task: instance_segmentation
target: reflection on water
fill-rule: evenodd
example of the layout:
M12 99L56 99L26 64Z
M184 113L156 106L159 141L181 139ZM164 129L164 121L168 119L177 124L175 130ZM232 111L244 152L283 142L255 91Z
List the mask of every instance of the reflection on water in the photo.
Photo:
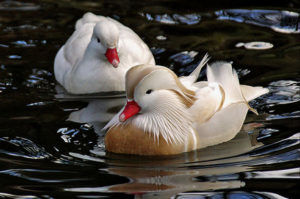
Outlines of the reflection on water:
M102 152L98 155L97 148L91 152L97 157L84 156L77 154L72 154L73 157L79 158L88 161L94 161L103 162L113 166L103 170L109 173L121 176L125 176L130 179L130 183L116 185L104 187L78 187L65 189L66 191L75 192L124 192L128 193L145 192L142 198L153 198L170 197L180 192L191 191L201 191L213 189L216 190L239 188L245 186L245 182L241 181L235 173L248 171L250 168L247 164L256 158L250 156L248 152L263 145L258 143L255 135L249 135L245 132L240 132L236 138L228 142L201 150L175 156L151 158L147 157L142 159L138 157L112 154L107 154L108 160L101 159ZM159 195L152 193L160 191ZM216 165L222 165L220 168ZM238 169L235 164L239 165Z
M246 43L240 42L236 44L236 47L240 47L244 46L247 49L262 50L270 49L273 48L273 44L266 42L250 42Z
M299 90L300 90L299 82L291 80L281 80L279 81L270 83L270 89L273 93L272 97L269 98L267 102L270 105L275 103L278 104L294 103L299 101L300 99L300 94Z
M199 6L199 2L165 1L138 2L128 1L60 1L45 0L28 2L14 1L0 1L0 104L0 198L97 198L101 197L114 198L297 198L300 193L297 184L299 177L299 93L299 17L295 1L277 6L261 5L259 1L246 4L240 4L224 8L212 1ZM102 129L108 120L123 107L125 93L116 93L89 95L68 95L61 87L57 86L53 76L53 60L56 52L74 30L74 22L85 12L91 10L97 13L113 17L135 30L150 47L158 64L168 66L179 75L189 74L207 51L211 55L212 61L221 60L233 61L233 65L237 70L242 84L261 85L270 89L270 93L251 102L251 106L258 110L259 116L249 113L241 132L231 141L189 153L164 157L143 157L106 153L103 140L105 133ZM205 73L201 73L199 80L203 79Z
M41 7L38 5L33 4L35 3L28 3L16 1L3 1L1 2L0 3L0 10L11 11L19 11L17 10L26 11L32 11L37 10Z
M236 9L230 9L217 11L215 13L218 17L219 20L232 20L241 23L247 23L260 26L268 27L278 32L283 33L300 33L299 24L300 26L299 13L289 11L267 10L256 10Z
M188 14L184 15L174 14L171 16L167 14L151 16L152 15L148 13L146 14L141 13L141 17L142 16L147 18L147 20L152 21L154 20L161 23L166 24L182 24L193 25L199 23L199 22L201 19L201 15L197 14Z
M47 153L44 148L37 146L35 143L28 139L20 137L10 138L6 137L2 137L0 140L1 150L0 148L1 153L10 155L15 156L17 156L25 158L38 159L43 159L48 158L52 155L48 153Z

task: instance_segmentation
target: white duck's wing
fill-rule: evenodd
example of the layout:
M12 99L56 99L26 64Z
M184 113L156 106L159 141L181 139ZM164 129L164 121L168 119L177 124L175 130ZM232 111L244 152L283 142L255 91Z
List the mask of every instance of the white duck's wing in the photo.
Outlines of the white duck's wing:
M200 124L198 123L194 123L194 128L198 134L199 137L198 142L198 147L203 148L209 146L218 144L232 139L240 130L242 126L246 116L248 110L248 106L244 103L236 103L230 105L214 114L209 120L204 123Z
M62 46L59 50L55 57L54 64L54 72L56 80L62 85L64 85L64 77L67 72L68 71L72 69L72 65L66 59L64 55L64 46Z
M92 34L93 32L94 24L92 23L86 23L80 28L74 31L70 38L69 38L64 46L64 56L67 61L73 66L80 60L81 60L88 45L91 39Z
M73 33L67 41L64 46L62 46L56 55L54 63L54 71L56 79L60 84L65 86L64 83L64 79L67 72L71 70L76 64L78 62L81 60L87 47L92 35L94 25L90 23L86 23L88 24L85 24L80 28L74 31Z

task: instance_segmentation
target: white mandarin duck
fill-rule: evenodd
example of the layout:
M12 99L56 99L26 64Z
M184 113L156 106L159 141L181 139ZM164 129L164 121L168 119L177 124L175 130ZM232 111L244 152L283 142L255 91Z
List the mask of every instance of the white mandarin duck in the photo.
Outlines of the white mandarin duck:
M221 62L216 62L211 66L207 66L207 81L196 82L198 76L201 69L206 63L208 59L206 55L197 68L188 76L178 78L175 73L166 67L150 65L142 65L131 68L126 75L126 85L127 103L124 107L105 127L109 129L105 137L105 142L106 150L110 152L119 153L143 155L166 155L177 154L190 151L225 142L232 139L240 131L249 108L251 109L247 102L260 96L268 92L268 89L260 87L253 87L239 84L237 73L232 68L231 63Z
M91 13L86 13L83 17L76 22L75 31L67 41L60 49L55 57L54 68L55 78L69 93L78 94L82 94L112 91L125 91L125 75L128 69L135 65L142 64L155 64L153 56L147 45L140 39L138 35L129 28L111 18L102 16L98 16Z

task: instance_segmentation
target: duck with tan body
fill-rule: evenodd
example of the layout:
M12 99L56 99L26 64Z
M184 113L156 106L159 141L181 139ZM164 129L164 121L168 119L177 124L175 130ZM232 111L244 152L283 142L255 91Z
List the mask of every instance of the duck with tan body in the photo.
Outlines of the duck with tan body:
M105 138L106 151L117 153L144 155L168 155L177 154L194 150L221 143L232 139L240 131L249 108L248 101L253 99L268 92L267 88L240 85L237 74L232 68L231 64L224 62L216 62L211 66L207 65L207 81L196 82L201 69L208 61L207 54L199 65L191 75L178 78L175 73L166 67L150 65L141 65L131 68L126 75L126 85L127 103L124 107L105 127L108 131Z

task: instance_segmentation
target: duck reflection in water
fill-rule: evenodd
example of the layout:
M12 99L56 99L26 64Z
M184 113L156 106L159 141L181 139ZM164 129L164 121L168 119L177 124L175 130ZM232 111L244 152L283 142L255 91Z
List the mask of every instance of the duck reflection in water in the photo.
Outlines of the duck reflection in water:
M97 146L91 151L92 155L88 156L73 153L72 156L83 159L97 161L109 165L106 169L100 168L101 172L106 172L112 175L125 176L130 182L110 186L100 187L68 188L67 191L76 192L116 192L134 194L136 198L169 198L181 192L232 189L244 187L245 183L239 173L246 172L252 170L254 165L251 164L256 157L251 155L249 152L263 145L256 141L257 133L255 128L261 124L249 123L244 126L243 130L239 132L235 138L227 142L213 146L177 155L149 157L145 157L130 155L123 155L112 153L105 153L103 148ZM71 113L68 120L81 123L89 123L93 125L96 132L99 133L103 127L122 107L126 99L124 98L109 98L105 99L95 99L89 100L88 106L80 110ZM100 137L99 142L103 142L103 137ZM160 192L159 197L156 192ZM254 132L249 135L248 132Z
M93 160L105 163L110 166L106 169L99 169L104 172L114 175L123 176L129 179L128 183L119 184L110 186L100 187L71 188L66 191L79 192L116 192L134 194L136 198L170 198L178 193L192 191L200 191L230 189L234 189L244 187L245 183L239 173L252 170L254 165L251 164L256 157L252 156L249 152L261 146L262 143L255 141L259 131L254 127L258 124L248 123L243 129L235 138L227 142L221 144L190 152L177 155L165 156L146 156L124 155L112 153L108 153L104 154L106 158L103 160L103 151L96 148L91 152L93 155ZM87 156L75 155L73 156L89 160ZM249 130L254 133L248 134Z
M126 101L125 94L124 92L107 92L99 93L88 95L78 95L68 94L64 88L57 84L56 89L56 93L55 98L59 101L75 101L86 102L89 104L82 109L71 112L67 119L69 121L79 123L88 123L92 125L96 133L99 135L103 134L102 129L112 118L116 113L118 113L123 106Z
M105 125L115 114L119 112L126 100L125 98L108 98L106 99L98 99L90 100L87 106L87 107L81 109L77 111L72 112L69 116L68 120L71 121L79 123L88 123L92 124L97 134L102 134L101 131L102 129Z
M238 173L250 171L253 167L250 162L256 158L248 153L263 145L257 139L258 131L257 127L263 124L251 123L251 113L248 118L248 123L244 125L242 131L238 133L235 138L227 142L221 144L190 152L177 155L151 157L145 157L130 155L123 155L111 153L105 153L102 147L96 146L91 152L92 156L84 156L80 154L73 153L72 155L78 158L102 162L110 166L106 169L101 168L102 171L114 175L123 176L129 179L128 183L119 184L110 186L102 187L69 188L67 191L76 192L116 192L134 194L136 198L169 198L181 192L232 189L244 187L245 183ZM120 110L126 99L119 96L119 98L94 99L84 100L89 102L87 106L70 114L68 120L80 123L88 123L92 124L95 130L99 135L99 143L103 143L103 131L101 131L105 124ZM155 194L160 191L159 197Z

